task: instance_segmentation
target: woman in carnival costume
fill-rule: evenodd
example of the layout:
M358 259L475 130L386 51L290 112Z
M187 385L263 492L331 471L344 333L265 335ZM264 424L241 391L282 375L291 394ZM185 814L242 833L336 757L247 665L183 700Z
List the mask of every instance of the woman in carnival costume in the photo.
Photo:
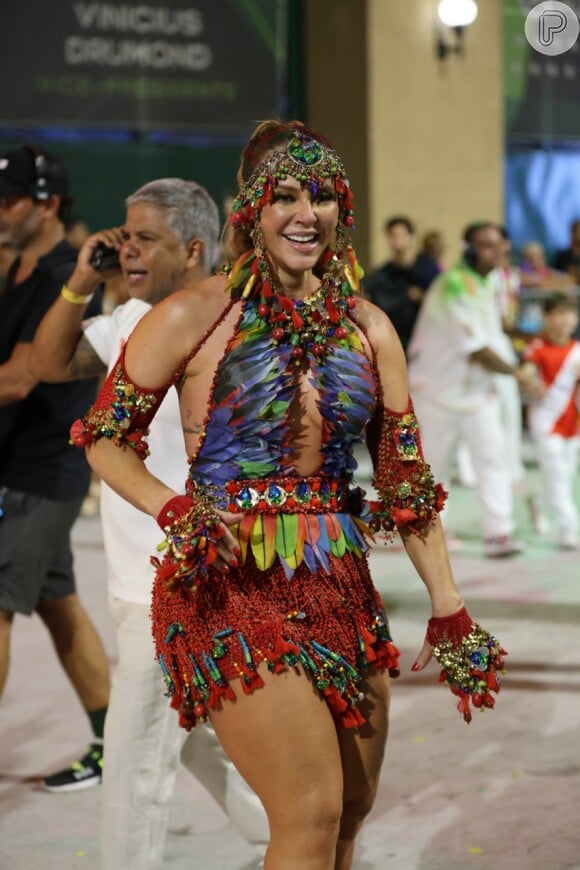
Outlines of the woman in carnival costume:
M352 194L341 160L325 139L302 124L270 121L260 124L244 150L239 175L240 189L230 218L229 248L236 261L228 271L160 302L137 327L89 413L72 430L73 443L87 447L91 466L122 496L157 519L166 537L156 567L152 607L153 632L166 690L186 729L210 718L223 747L265 805L272 835L264 866L270 870L316 870L351 867L355 837L375 798L387 734L390 677L398 676L398 655L382 604L369 576L367 550L374 533L399 534L430 595L433 615L413 671L422 670L434 654L467 722L471 707L491 707L504 652L496 640L469 618L453 580L438 515L446 496L423 458L418 426L407 391L404 354L387 316L358 294L361 271L346 235L353 223ZM185 441L191 458L185 494L177 494L146 471L146 429L170 386L178 388ZM353 485L354 446L366 437L374 465L374 485L381 500L369 503Z

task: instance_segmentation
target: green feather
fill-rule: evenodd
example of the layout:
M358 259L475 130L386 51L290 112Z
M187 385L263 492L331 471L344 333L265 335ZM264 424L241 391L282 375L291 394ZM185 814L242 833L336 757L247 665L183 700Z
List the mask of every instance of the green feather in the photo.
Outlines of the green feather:
M296 514L279 514L276 532L276 550L278 554L284 558L288 559L292 557L296 550L298 531L298 518Z

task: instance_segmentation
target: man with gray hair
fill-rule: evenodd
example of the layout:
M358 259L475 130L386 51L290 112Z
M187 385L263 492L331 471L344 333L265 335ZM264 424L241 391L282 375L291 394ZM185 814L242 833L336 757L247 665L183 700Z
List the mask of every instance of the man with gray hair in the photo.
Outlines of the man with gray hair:
M105 870L150 870L162 866L169 800L172 794L179 758L210 792L245 837L257 847L269 838L263 807L227 759L210 728L197 728L185 738L162 690L161 672L155 660L149 618L152 572L149 559L160 539L156 523L102 484L101 509L111 611L117 627L118 658L105 726L105 763L103 767L102 865ZM122 345L149 308L177 290L192 286L207 276L219 256L219 215L215 203L201 185L179 179L163 179L150 182L128 197L125 225L97 233L85 240L66 290L45 316L35 336L30 365L39 376L51 382L91 376L114 365ZM182 489L186 457L183 435L189 421L180 419L176 392L169 392L150 430L151 457L146 462L152 473ZM83 320L85 306L100 282L120 267L131 298L109 315ZM44 780L49 791L69 791L95 780L94 771L80 772L73 767ZM95 250L119 264L101 272L93 266Z

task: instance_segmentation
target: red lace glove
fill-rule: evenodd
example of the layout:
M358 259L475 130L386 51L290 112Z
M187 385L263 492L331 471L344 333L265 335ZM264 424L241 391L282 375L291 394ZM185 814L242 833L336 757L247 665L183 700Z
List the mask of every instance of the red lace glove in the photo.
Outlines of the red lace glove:
M475 707L481 709L494 707L495 701L492 692L499 693L500 687L497 672L503 670L506 652L496 638L472 620L464 606L457 613L444 617L433 617L428 620L426 639L433 649L433 654L442 669L439 680L448 684L453 694L460 698L457 707L467 724L472 718L470 703Z
M159 576L166 580L168 591L172 593L177 585L183 585L194 591L199 580L207 576L208 570L218 557L217 543L226 534L221 521L210 504L202 497L194 499L185 495L179 495L171 498L162 508L157 517L157 521L167 538L158 546L158 550L166 550L163 560L152 557L152 562Z
M158 524L164 533L168 532L175 522L190 510L194 506L194 501L190 496L184 495L176 495L167 501L161 509L156 518Z

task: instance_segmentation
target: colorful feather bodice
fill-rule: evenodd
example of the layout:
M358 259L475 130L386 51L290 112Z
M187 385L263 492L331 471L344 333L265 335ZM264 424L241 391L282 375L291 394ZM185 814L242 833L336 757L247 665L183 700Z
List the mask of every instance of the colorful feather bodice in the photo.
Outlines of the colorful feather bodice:
M202 441L190 467L190 485L203 488L223 510L228 506L227 483L241 480L297 478L289 412L299 389L299 373L305 372L315 388L321 421L320 466L314 473L325 481L351 481L356 464L352 448L362 440L365 428L376 407L376 380L355 328L351 325L344 337L330 339L327 353L321 358L309 353L297 368L292 356L292 345L273 340L271 330L257 314L257 302L249 300L243 302L238 325L215 374ZM366 523L344 510L334 513L287 512L283 508L273 518L254 513L247 514L236 531L244 559L249 546L260 570L267 570L278 556L289 578L302 561L313 571L320 567L330 571L329 555L340 557L346 552L361 553L366 550Z
M191 476L198 484L215 486L219 492L227 481L297 474L292 462L293 449L289 421L289 411L299 386L298 371L291 358L292 347L287 344L278 345L272 338L271 331L256 314L256 303L247 300L243 305L237 328L217 369L210 398L204 437L190 469ZM365 427L376 406L376 381L356 331L352 329L346 337L332 341L325 357L308 356L308 377L316 388L318 408L322 419L321 464L316 473L329 478L351 478L356 464L353 454L353 446L362 439Z

